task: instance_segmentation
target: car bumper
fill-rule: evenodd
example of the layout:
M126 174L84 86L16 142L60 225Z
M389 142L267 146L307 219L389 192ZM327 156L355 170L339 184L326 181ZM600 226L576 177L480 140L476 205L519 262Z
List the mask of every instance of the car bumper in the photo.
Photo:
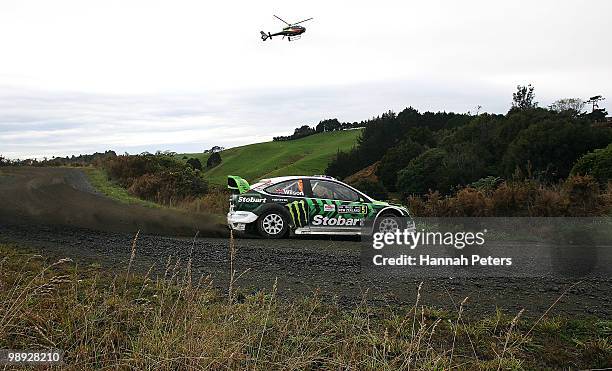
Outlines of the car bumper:
M259 216L251 212L245 211L234 211L227 214L227 219L228 227L233 230L241 231L245 230L247 224L254 222Z

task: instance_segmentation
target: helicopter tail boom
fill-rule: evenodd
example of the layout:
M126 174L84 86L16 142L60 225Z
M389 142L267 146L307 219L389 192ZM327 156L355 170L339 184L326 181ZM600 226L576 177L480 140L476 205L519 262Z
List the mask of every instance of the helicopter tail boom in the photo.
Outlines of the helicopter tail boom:
M270 33L268 33L266 34L264 31L260 31L262 40L264 41L268 39L269 37L271 40L272 36Z

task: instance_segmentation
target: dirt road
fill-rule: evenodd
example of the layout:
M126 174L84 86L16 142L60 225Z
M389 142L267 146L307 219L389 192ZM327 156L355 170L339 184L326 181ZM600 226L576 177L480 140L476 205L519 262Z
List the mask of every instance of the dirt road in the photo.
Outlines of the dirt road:
M120 204L95 193L81 172L73 169L4 169L0 170L0 242L14 242L31 246L50 256L70 256L83 264L94 263L123 272L126 267L134 234L140 228L142 233L137 242L137 267L145 271L150 267L162 271L169 258L185 260L192 257L195 274L211 275L219 288L226 288L229 275L229 245L227 237L168 237L174 235L193 236L198 228L209 236L224 233L208 217ZM360 267L360 245L352 240L298 239L274 241L244 238L235 240L237 251L235 265L238 272L245 272L237 283L245 293L271 288L277 279L279 295L289 298L316 291L329 300L336 300L343 305L355 305L365 297L376 305L412 304L416 297L416 288L423 279L421 303L452 310L468 295L466 315L477 315L494 312L497 307L513 312L525 307L527 316L538 317L577 279L525 278L409 278L379 277L363 273ZM572 288L554 308L553 314L595 315L608 319L612 313L610 295L612 284L609 276L586 280Z

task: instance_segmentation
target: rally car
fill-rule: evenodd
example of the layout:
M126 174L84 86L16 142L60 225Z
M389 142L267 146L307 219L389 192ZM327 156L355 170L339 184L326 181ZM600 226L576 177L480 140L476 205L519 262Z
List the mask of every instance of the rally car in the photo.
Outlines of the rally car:
M405 207L375 200L351 186L328 176L289 176L264 179L251 186L247 181L237 176L228 176L228 188L234 191L230 199L230 208L227 217L228 225L232 230L256 232L266 238L281 238L290 234L300 235L306 234L354 235L369 234L375 231L391 232L401 227L410 216L408 211Z

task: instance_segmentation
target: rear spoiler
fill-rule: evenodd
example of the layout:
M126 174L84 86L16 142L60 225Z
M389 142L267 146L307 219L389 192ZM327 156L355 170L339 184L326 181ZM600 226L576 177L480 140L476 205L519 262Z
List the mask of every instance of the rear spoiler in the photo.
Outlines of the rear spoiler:
M244 179L238 176L236 176L228 175L227 187L232 190L237 191L241 194L247 192L250 188L250 186L248 182Z

